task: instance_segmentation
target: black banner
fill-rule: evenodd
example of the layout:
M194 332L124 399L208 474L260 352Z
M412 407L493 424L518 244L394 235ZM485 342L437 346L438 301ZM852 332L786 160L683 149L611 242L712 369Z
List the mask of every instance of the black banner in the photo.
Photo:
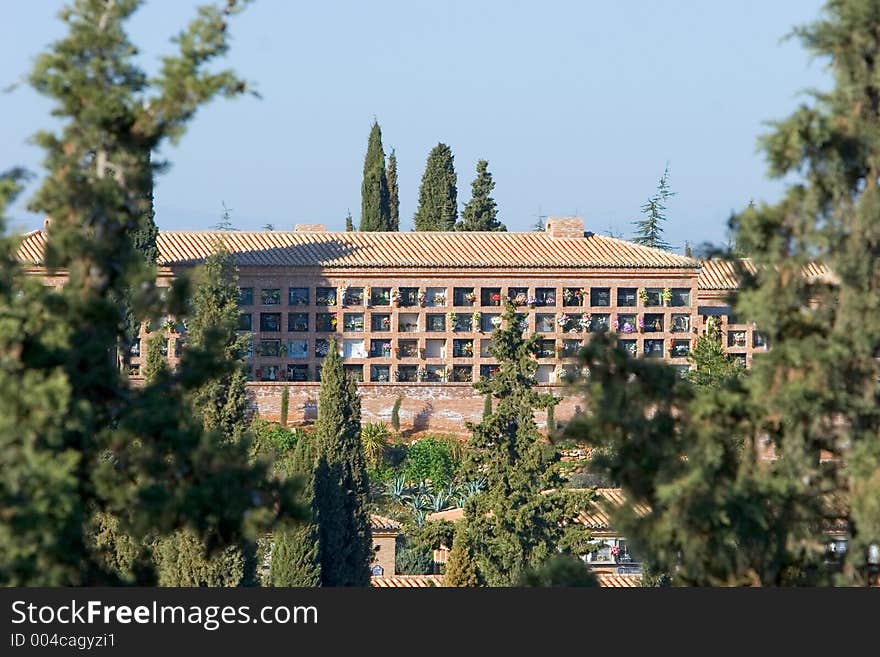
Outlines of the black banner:
M0 588L2 627L0 655L61 654L152 655L240 655L252 650L278 650L281 655L310 649L336 655L338 650L429 652L470 655L476 649L542 655L557 649L609 649L626 653L636 648L661 649L737 647L753 652L757 646L809 647L810 651L876 644L876 621L880 612L880 590L565 589L316 589Z

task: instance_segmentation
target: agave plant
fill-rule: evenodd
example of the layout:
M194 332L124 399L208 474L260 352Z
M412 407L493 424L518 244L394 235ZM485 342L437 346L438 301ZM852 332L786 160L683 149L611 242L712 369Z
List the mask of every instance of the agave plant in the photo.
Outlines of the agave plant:
M425 522L427 513L426 514L426 510L421 509L419 510L413 510L413 518L416 526L419 527L423 526Z
M421 494L415 494L409 499L408 504L412 511L415 513L420 511L425 512L430 506L430 499L427 495Z
M464 503L470 498L480 493L485 487L486 483L485 479L479 479L466 482L460 487L457 497L459 506L464 506Z
M407 495L407 489L405 480L403 476L399 475L387 483L387 493L394 502L403 504L406 499Z
M448 507L449 497L445 490L438 490L430 499L430 504L432 511L437 512L442 511Z

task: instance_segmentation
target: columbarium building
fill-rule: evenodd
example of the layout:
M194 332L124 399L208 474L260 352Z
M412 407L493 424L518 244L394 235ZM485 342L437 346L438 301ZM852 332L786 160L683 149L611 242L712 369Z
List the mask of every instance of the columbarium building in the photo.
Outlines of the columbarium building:
M580 218L549 218L543 232L329 232L321 225L298 225L294 231L160 231L159 285L204 260L222 241L239 266L240 329L251 336L248 374L255 405L261 414L277 418L281 387L288 386L292 421L314 419L321 362L335 339L348 373L359 380L366 421L387 420L396 397L402 397L401 422L412 429L463 430L465 420L478 421L484 405L471 386L475 378L492 375L497 363L489 351L492 330L500 323L504 298L514 302L523 330L541 335L537 374L539 385L559 388L557 395L565 396L563 383L577 373L577 351L597 330L618 332L621 346L637 357L665 359L683 372L688 368L687 356L709 316L716 316L728 351L749 367L753 354L767 347L759 332L731 315L725 296L737 284L730 264L698 260L586 231ZM132 353L132 378L138 378L146 350L147 330L165 334L167 358L174 364L186 342L184 328L169 321L158 327L146 327ZM34 274L47 275L41 264L45 232L35 231L26 235L18 253ZM579 400L566 398L557 411L558 419L580 412Z

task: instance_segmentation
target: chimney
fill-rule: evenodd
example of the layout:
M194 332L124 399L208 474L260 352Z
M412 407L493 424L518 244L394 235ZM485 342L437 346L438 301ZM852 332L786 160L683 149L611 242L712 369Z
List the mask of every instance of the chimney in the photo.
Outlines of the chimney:
M294 228L294 232L326 232L326 224L296 224Z
M546 222L546 232L553 238L584 238L584 228L582 219L579 217L549 217Z

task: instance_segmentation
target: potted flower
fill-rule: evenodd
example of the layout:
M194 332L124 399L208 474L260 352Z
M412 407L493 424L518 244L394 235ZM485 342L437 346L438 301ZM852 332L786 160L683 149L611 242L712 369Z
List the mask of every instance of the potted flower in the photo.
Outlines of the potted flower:
M445 305L446 298L444 293L435 293L433 300L433 305L438 306Z
M526 302L529 307L533 307L536 305L537 301L536 297L532 295L528 295L527 300Z
M566 369L561 367L557 367L555 371L556 379L560 381L565 381L568 377L568 373Z
M419 288L417 295L417 299L420 306L424 307L426 302L426 293L423 288Z
M371 307L372 303L371 294L371 286L365 286L363 291L364 297L364 305L367 307Z
M465 294L465 298L468 302L473 303L476 301L477 297L476 293L474 291L470 291Z
M643 304L646 304L648 300L648 294L646 289L644 288L639 288L638 295L638 296L640 300Z
M556 303L554 294L550 294L545 297L545 300L544 305L547 306L554 306Z
M502 318L500 316L496 316L491 318L491 324L496 328L500 326L502 322Z
M382 342L382 347L383 357L387 357L386 358L391 356L391 342L384 342L383 344Z
M331 328L335 330L337 326L338 321L336 316L335 314L330 318L330 322Z
M589 314L585 314L578 320L578 324L582 331L584 332L588 331L591 323L591 317Z
M390 325L391 321L390 317L383 317L381 321L381 325L384 330L386 330L390 329Z
M664 287L661 293L661 299L664 306L668 306L672 299L672 293L670 287Z
M175 332L175 323L169 318L168 317L163 324L163 329L167 331L172 333Z
M563 288L563 298L565 303L566 303L570 302L573 296L571 289L567 288Z
M450 328L453 332L457 330L456 322L457 316L457 312L448 312L448 316Z
M401 297L400 292L398 288L394 288L391 293L391 301L395 306L399 306Z
M339 287L339 297L343 306L347 305L347 300L346 298L349 287L347 283L343 282Z
M557 322L558 326L564 329L569 324L570 318L567 313L563 313L558 317Z
M518 306L522 306L526 305L528 297L525 293L518 293L514 299L514 303Z
M492 305L500 305L501 295L498 293L493 293L490 298L491 300Z
M637 324L639 329L643 332L645 327L643 316L639 316L637 320Z
M473 314L473 325L477 332L482 332L481 318L482 314L478 311Z
M620 323L618 319L614 318L612 321L612 326L613 330L618 331L620 327Z

